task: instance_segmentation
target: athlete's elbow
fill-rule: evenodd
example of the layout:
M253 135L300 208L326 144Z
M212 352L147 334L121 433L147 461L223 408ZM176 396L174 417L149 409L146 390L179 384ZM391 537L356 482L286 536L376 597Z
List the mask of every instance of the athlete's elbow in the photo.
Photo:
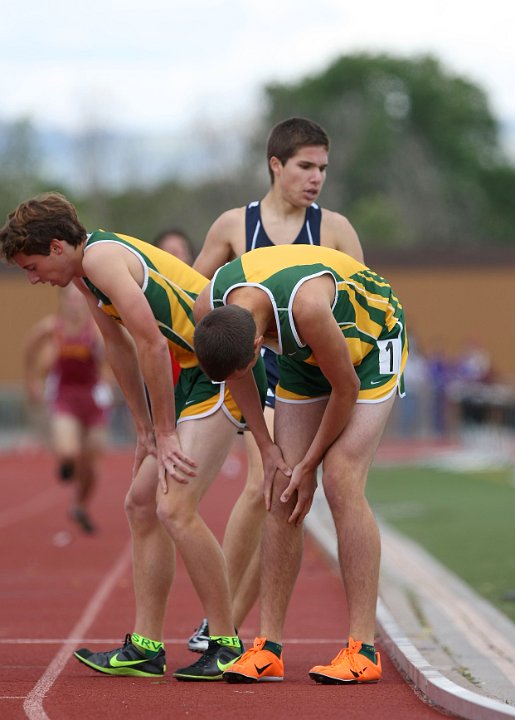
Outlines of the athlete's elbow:
M347 387L347 391L351 396L354 402L357 400L360 388L360 381L356 373L349 374Z
M338 397L340 402L346 405L350 405L356 402L360 388L360 382L355 372L350 373L336 385L332 384L332 394L336 397Z

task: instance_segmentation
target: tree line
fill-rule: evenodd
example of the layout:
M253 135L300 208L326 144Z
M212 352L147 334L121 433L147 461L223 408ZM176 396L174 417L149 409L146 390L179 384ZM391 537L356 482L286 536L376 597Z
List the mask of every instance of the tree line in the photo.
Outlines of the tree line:
M502 150L499 122L493 114L484 90L471 80L449 72L433 55L408 58L364 53L339 57L320 73L289 83L273 83L263 87L263 107L250 132L242 127L243 147L236 163L232 155L214 177L187 181L175 176L152 186L129 185L117 191L94 184L81 193L67 187L55 187L38 167L35 127L27 120L0 126L0 219L21 200L42 190L59 189L76 203L87 228L103 227L151 240L159 230L171 224L187 230L198 249L211 222L224 210L263 196L268 182L265 152L266 135L273 124L295 114L308 117L323 125L331 137L328 177L321 198L322 204L349 217L365 247L401 249L474 247L479 248L509 247L515 235L515 166ZM223 137L224 144L229 147L231 138Z

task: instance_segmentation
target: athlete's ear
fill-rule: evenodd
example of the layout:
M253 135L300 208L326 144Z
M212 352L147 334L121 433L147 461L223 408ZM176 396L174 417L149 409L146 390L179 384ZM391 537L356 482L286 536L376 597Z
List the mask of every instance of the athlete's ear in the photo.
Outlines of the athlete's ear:
M277 176L283 166L283 163L276 156L272 156L269 161L269 166L274 176Z
M257 356L261 351L264 341L264 337L265 336L261 335L260 336L256 336L254 340L254 354Z
M50 254L56 254L61 255L63 251L62 242L55 238L50 241Z

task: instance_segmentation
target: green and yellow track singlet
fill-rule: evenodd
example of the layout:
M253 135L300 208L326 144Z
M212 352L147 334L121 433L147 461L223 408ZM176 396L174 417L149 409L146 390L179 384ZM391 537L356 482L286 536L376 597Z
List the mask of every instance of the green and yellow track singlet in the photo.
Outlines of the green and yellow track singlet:
M335 296L332 308L334 318L344 334L361 387L358 402L374 402L386 399L397 387L403 395L402 374L408 355L403 309L387 281L361 263L341 252L330 248L305 245L260 248L249 252L220 268L213 278L211 290L211 306L215 308L226 303L232 290L245 286L258 287L268 295L274 311L277 334L277 346L269 345L279 356L280 377L277 394L283 401L300 401L329 394L330 387L320 371L310 347L302 342L296 327L292 309L294 300L299 289L305 282L324 274L331 275L335 284Z

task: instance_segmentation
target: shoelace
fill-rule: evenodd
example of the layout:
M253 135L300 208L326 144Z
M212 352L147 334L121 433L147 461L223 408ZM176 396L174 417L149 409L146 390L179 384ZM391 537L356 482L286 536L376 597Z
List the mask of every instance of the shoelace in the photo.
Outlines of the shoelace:
M208 649L204 653L193 665L197 667L203 667L207 665L211 662L212 657L216 654L220 647L217 643L209 642Z
M350 640L348 647L342 649L333 659L330 664L335 665L339 664L343 659L345 657L356 655L358 654L361 647L361 643L357 641Z
M265 639L259 638L255 642L252 648L250 648L241 656L240 660L247 659L264 649Z
M215 642L210 641L207 649L204 653L193 665L193 667L204 667L210 663L214 655L219 651L222 646Z

